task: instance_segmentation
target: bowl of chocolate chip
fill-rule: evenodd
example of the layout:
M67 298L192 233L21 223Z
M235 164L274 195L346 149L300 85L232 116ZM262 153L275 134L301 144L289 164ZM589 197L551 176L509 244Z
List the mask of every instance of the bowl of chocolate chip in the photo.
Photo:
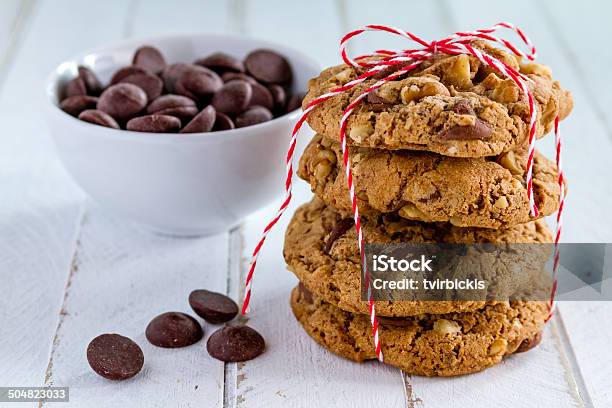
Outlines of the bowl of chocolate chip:
M318 64L299 51L280 45L254 39L228 36L192 35L129 40L83 53L60 64L49 76L45 91L46 119L61 162L79 186L104 208L159 232L176 235L205 235L231 228L251 213L282 196L286 153L291 131L299 115L301 103L309 79L320 72Z

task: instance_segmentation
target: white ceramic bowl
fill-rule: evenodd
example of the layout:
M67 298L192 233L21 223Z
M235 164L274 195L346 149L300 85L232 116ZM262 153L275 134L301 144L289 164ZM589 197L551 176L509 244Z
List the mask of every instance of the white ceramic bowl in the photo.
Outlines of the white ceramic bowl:
M216 51L225 51L241 58L256 48L271 48L285 56L293 67L293 91L304 92L309 78L316 76L320 70L318 64L300 52L284 46L254 39L228 36L190 35L128 40L81 54L59 65L49 76L46 84L45 107L48 124L61 160L78 185L102 206L160 232L176 235L204 235L230 228L254 211L282 195L285 169L284 161L291 131L299 114L297 110L271 121L249 127L227 131L193 134L153 134L111 129L83 122L63 112L58 106L58 92L67 81L76 76L78 64L90 67L105 84L116 69L130 63L134 50L145 43L160 49L168 62L191 62L197 58Z

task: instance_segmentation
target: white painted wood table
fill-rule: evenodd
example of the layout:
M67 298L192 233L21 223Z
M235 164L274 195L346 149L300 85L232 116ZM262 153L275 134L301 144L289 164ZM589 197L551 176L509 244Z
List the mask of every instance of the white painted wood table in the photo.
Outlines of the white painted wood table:
M72 398L66 407L462 407L466 406L539 407L612 407L611 375L612 347L611 303L564 303L546 330L543 344L533 352L515 356L482 373L453 379L412 377L378 363L354 364L324 351L302 332L288 308L289 291L297 282L283 264L281 252L283 232L289 217L270 235L255 279L253 309L249 322L267 339L268 349L263 356L243 364L223 364L208 357L203 344L181 350L157 350L144 340L143 329L151 317L166 310L187 310L186 293L199 286L239 297L249 254L273 206L262 210L233 231L199 239L177 239L153 235L100 210L72 182L57 160L39 109L43 76L61 59L93 46L122 38L187 32L238 33L274 40L303 48L323 65L338 63L337 43L342 33L367 22L396 25L433 39L456 30L485 27L501 20L511 20L526 30L539 48L541 60L553 66L557 77L574 93L576 105L572 118L563 124L566 150L565 167L570 186L567 204L566 242L612 242L612 185L609 180L612 154L612 121L608 107L612 102L612 51L602 43L612 34L607 1L439 1L389 1L310 0L305 2L232 0L227 2L208 0L160 1L2 0L0 10L0 386L70 386ZM120 332L135 339L144 349L146 360L144 372L133 380L113 384L91 373L85 359L86 344L99 333ZM354 44L353 52L369 50L389 40L376 35ZM298 182L295 202L290 212L310 195L304 183ZM547 139L544 151L551 154L551 138ZM388 47L401 45L394 39Z

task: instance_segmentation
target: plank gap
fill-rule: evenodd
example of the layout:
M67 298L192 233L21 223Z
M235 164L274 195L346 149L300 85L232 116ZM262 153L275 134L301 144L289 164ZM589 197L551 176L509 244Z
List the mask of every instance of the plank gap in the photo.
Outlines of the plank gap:
M446 0L436 0L435 5L438 10L438 15L440 16L441 26L445 28L449 33L441 33L439 38L445 37L450 34L451 31L455 31L459 24L454 15L450 6ZM467 27L464 29L471 29L473 28ZM455 27L455 29L452 28Z
M122 31L122 38L128 38L133 35L134 27L134 22L136 20L141 3L140 0L131 0L127 8L126 14Z
M247 34L246 33L246 3L242 0L229 0L227 3L227 31L231 33L243 35Z
M403 371L399 370L402 378L402 382L404 389L406 408L416 408L423 407L424 403L422 399L416 396L414 392L413 387L411 380L411 376Z
M596 92L592 89L587 80L583 79L587 76L578 62L569 64L575 75L574 76L583 91L588 97L587 99L596 117L602 125L608 138L612 141L612 129L607 119L608 114L605 108L601 106L598 99L595 95ZM539 7L546 23L554 34L561 47L566 59L573 62L581 60L575 53L565 35L566 30L562 29L552 12L544 2L537 1L533 3Z
M347 4L347 0L335 0L335 7L337 12L340 29L342 35L352 30L358 27L351 27L349 22L349 18L347 9L348 5ZM348 50L350 50L350 42L347 46Z
M242 268L242 255L244 244L244 240L241 226L231 229L229 235L227 278L226 294L237 302L240 307L241 304L241 290L243 273ZM224 367L223 408L236 407L238 403L237 389L238 383L238 367L237 363L225 363ZM240 322L243 316L238 316Z
M83 208L81 212L75 233L75 237L70 266L63 294L62 300L58 314L58 320L52 342L44 378L44 386L48 387L53 385L53 365L55 353L61 342L61 330L67 313L66 308L68 298L73 280L77 273L79 268L80 238L81 232L86 220L86 213ZM40 401L37 407L41 408L45 406L45 401Z
M28 28L31 17L34 13L35 8L37 4L37 0L22 0L17 13L12 20L8 43L6 48L0 56L0 91L1 93L8 72L10 67L17 59L13 58L17 53L20 47L22 39Z
M566 378L569 386L574 393L576 400L581 406L590 408L594 406L576 357L570 341L569 336L561 315L561 311L557 307L552 322L552 331L555 338L556 344L562 363L566 370ZM567 375L572 377L567 379Z

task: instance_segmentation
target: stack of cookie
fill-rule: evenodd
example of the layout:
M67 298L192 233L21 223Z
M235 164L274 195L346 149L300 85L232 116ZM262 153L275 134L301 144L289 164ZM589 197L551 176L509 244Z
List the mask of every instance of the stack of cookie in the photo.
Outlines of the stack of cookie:
M349 119L347 130L350 158L366 243L545 243L553 240L545 221L534 219L530 213L525 176L529 110L526 99L515 84L468 55L438 55L413 72L372 92ZM286 233L284 256L289 268L301 281L290 297L293 312L307 333L325 348L357 362L376 358L368 314L368 303L361 298L361 265L338 136L340 119L346 106L377 79L372 79L319 105L309 114L308 123L317 132L300 160L298 176L310 183L316 198L296 211ZM446 376L476 372L501 361L507 355L532 348L537 344L548 313L546 302L436 301L382 301L375 303L380 325L380 340L385 362L417 375ZM537 109L537 138L551 132L555 117L565 118L573 108L571 94L554 81L549 67L525 61L478 41L473 45L510 65L529 77ZM559 194L556 165L537 152L534 161L534 197L542 217L558 210ZM311 81L304 105L314 98L357 77L360 73L345 64L327 69Z

